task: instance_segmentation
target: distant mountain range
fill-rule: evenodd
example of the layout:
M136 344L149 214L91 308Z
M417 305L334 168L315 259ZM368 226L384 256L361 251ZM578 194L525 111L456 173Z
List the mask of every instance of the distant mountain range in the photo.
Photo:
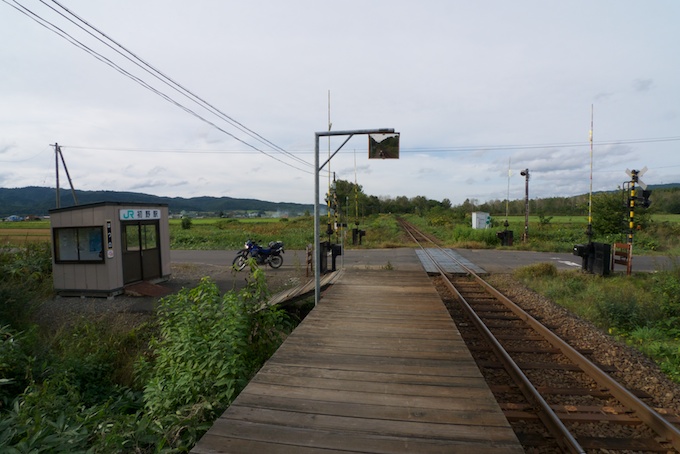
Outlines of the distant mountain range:
M163 197L146 194L130 192L104 191L83 191L75 190L76 197L79 205L101 202L111 202L167 204L171 214L179 214L184 211L190 213L220 213L261 211L262 212L279 212L297 215L313 211L313 204L282 203L270 202L253 199L241 199L226 197L196 197L192 198L172 197ZM56 189L45 187L26 187L22 188L0 188L0 218L5 218L12 215L25 216L43 216L48 215L48 210L56 208ZM71 189L60 189L60 207L67 207L75 205Z

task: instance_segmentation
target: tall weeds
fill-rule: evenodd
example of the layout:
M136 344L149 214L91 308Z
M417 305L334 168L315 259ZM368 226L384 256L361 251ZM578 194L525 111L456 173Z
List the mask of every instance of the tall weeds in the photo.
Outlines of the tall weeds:
M15 453L44 452L67 453L124 453L187 452L240 391L294 326L286 313L276 309L259 310L260 304L268 294L263 272L252 265L249 282L244 290L221 295L215 283L204 278L196 288L183 290L160 301L157 323L142 325L129 332L114 329L104 321L83 320L46 341L52 348L46 349L35 338L34 331L17 331L7 326L0 329L0 452ZM134 369L130 361L136 357Z

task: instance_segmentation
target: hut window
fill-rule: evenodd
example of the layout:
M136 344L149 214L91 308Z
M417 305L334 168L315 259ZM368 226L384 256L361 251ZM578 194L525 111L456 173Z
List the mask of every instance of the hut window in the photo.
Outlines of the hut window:
M100 263L104 261L103 246L103 227L78 227L76 228L60 228L54 229L55 263L72 263L76 262L91 263Z

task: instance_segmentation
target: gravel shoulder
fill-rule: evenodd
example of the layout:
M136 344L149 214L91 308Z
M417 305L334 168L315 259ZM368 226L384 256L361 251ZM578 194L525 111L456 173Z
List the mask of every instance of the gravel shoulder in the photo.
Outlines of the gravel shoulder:
M597 363L615 367L618 372L613 374L621 384L629 388L642 390L653 396L652 407L669 409L675 414L680 414L680 385L670 380L652 360L633 348L603 332L591 323L578 317L539 294L525 287L508 274L496 274L488 277L489 282L535 318L540 319L543 324L551 326L560 337L567 339L575 347L593 351L592 359Z

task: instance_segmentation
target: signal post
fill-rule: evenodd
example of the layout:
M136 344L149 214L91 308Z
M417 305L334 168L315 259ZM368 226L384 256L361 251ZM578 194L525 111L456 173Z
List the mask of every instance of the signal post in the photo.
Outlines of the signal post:
M369 159L398 159L399 155L399 133L395 133L393 128L381 128L379 129L349 130L343 131L324 131L315 133L315 178L314 201L314 236L313 245L314 257L313 262L314 266L315 286L315 307L320 299L320 218L319 201L320 181L319 176L321 171L349 140L356 135L369 135ZM345 140L329 157L324 163L320 165L319 150L319 137L348 136Z

